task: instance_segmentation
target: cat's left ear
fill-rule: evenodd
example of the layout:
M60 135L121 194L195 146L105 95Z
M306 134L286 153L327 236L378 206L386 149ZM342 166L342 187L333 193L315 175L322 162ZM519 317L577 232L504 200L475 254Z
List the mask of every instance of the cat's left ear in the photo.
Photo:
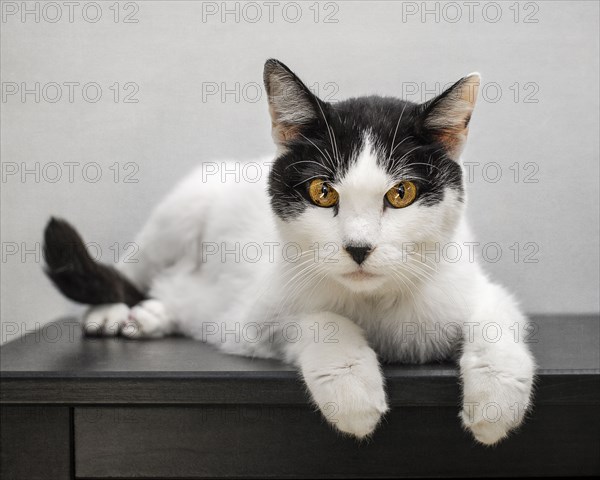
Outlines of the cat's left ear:
M265 63L264 72L264 81L269 103L269 110L272 122L272 135L276 144L282 145L301 136L303 130L318 120L319 100L289 68L282 63L274 59L270 59Z
M479 73L472 73L461 79L438 96L420 106L421 112L417 121L418 128L422 134L442 144L451 158L458 160L466 142L469 124L476 101L481 79Z

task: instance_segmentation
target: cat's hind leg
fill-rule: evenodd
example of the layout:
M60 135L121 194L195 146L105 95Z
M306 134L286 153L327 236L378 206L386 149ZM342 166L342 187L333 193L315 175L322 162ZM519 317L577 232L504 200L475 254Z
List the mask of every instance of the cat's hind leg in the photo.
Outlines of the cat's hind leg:
M121 330L122 335L129 338L159 338L173 333L175 329L175 323L170 313L162 301L154 299L148 299L131 308L127 320Z
M130 308L124 303L98 305L90 307L84 316L84 330L87 335L100 336L115 336L120 334L125 337L134 339L153 338L159 338L174 332L174 321L162 301L154 299L147 299Z
M86 335L95 336L116 336L127 321L130 313L130 307L124 303L113 303L109 304L95 305L89 308L84 315L83 324L83 328Z

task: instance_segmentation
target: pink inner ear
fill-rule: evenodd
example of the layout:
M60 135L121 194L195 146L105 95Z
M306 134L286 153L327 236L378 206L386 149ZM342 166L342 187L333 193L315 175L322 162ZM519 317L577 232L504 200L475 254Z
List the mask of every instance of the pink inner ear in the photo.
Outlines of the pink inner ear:
M450 155L454 158L458 157L462 151L467 138L468 132L468 128L465 128L461 130L447 130L434 135L438 141L442 144Z
M477 74L472 74L455 85L446 97L442 98L429 114L425 122L425 127L429 129L433 135L446 149L450 155L456 158L460 155L468 135L468 127L475 104L481 77Z
M297 125L288 125L280 123L278 124L272 121L272 134L275 141L282 143L298 138L300 133L300 127Z

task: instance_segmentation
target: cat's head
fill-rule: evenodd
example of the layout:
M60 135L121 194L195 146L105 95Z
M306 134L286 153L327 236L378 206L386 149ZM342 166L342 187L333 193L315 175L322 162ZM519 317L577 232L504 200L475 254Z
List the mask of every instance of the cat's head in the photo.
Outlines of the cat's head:
M269 195L284 241L300 245L304 260L311 259L320 263L318 269L353 291L373 291L388 285L406 285L406 277L426 276L426 267L414 265L412 252L448 241L461 219L464 205L464 188L459 156L464 146L480 80L479 74L468 75L435 98L421 105L394 98L373 96L355 98L335 103L327 103L316 97L289 68L274 59L265 63L264 76L272 122L272 134L278 150L269 180Z

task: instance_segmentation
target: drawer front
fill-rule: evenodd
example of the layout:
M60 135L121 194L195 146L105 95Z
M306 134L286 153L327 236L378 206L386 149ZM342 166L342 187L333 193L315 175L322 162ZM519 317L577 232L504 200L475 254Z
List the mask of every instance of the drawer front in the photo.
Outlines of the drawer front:
M53 479L66 480L71 478L71 415L69 407L45 406L11 406L1 405L0 410L0 479L5 480L44 480Z
M83 407L74 409L76 476L100 478L116 477L175 478L294 476L314 477L360 476L519 475L599 474L600 424L595 406L543 406L538 408L518 433L494 449L476 445L459 424L457 409L448 407L410 407L393 409L369 441L360 442L340 435L329 427L319 415L307 407L214 406L154 407Z

